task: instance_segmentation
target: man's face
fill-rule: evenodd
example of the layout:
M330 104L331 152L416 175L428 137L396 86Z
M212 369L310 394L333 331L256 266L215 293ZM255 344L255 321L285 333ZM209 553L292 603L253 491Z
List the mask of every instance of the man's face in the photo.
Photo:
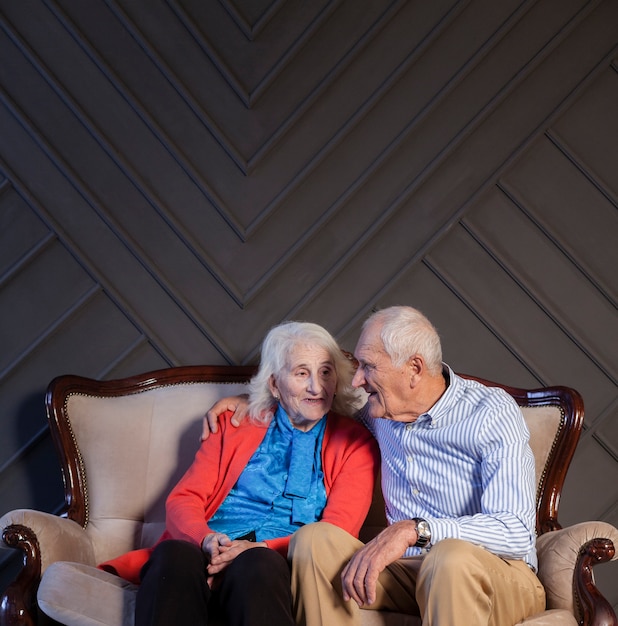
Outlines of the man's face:
M411 381L410 367L406 364L398 368L394 367L390 358L385 351L380 335L380 327L376 324L369 324L362 333L357 344L354 355L360 363L351 385L357 388L362 387L369 395L367 406L368 416L372 418L384 418L399 421L409 421L414 418L410 415Z

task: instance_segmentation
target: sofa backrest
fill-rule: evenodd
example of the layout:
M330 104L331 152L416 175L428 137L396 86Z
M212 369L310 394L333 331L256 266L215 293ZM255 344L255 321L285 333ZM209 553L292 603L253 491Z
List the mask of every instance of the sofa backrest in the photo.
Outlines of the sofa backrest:
M87 530L93 537L98 560L107 560L110 552L119 554L134 548L152 545L163 532L165 521L165 501L168 493L190 465L199 446L203 417L207 409L220 397L246 392L245 385L241 383L202 383L174 384L127 396L103 397L75 394L67 398L66 409L79 450L86 480Z

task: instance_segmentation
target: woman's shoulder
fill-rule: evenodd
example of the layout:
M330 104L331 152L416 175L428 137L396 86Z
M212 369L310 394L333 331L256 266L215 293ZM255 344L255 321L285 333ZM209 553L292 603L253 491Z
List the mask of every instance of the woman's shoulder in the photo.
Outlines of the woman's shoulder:
M362 424L351 417L330 411L327 416L327 429L337 432L342 432L351 435L363 437L367 436L372 437L372 436L363 424Z
M372 457L375 463L379 463L379 450L376 440L366 427L352 418L332 412L327 415L327 423L325 437L325 445L324 449L327 454L334 453L337 458L341 453L346 458L353 456L361 461Z

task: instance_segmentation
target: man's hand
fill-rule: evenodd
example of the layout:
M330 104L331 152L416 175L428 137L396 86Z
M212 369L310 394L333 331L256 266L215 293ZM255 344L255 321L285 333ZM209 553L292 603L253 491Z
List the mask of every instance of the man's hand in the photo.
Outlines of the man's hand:
M372 540L359 550L355 554L344 569L341 576L342 581L343 597L345 601L352 599L361 607L372 604L376 599L376 587L379 574L389 565L403 556L408 547L413 546L418 538L415 527L415 522L406 520L390 525Z
M208 411L206 415L203 419L203 427L201 439L203 441L208 438L211 432L215 434L218 430L218 420L220 415L226 411L230 411L234 413L230 422L237 427L247 415L248 403L248 395L241 395L239 396L225 397L216 402Z
M267 547L266 542L253 542L245 540L231 540L227 535L220 533L212 533L206 536L202 542L202 550L209 558L209 563L207 567L207 573L210 578L224 570L238 555L246 550L258 547Z

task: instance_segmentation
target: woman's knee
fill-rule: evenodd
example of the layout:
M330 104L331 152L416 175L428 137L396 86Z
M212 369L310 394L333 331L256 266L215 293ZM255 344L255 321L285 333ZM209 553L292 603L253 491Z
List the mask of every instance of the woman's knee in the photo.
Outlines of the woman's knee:
M180 623L207 624L207 606L210 596L210 590L207 584L204 556L199 546L182 541L170 540L157 545L141 572L141 584L138 590L136 602L136 624L161 624Z
M148 561L142 570L141 576L142 578L150 571L157 571L157 575L164 573L170 575L177 576L192 575L197 572L204 572L205 566L205 557L200 547L194 544L185 541L177 540L168 540L162 542L155 547Z
M270 548L256 547L245 551L238 555L225 570L221 580L220 593L223 604L236 601L241 602L246 602L252 605L262 602L261 597L278 597L285 603L291 603L291 577L290 570L287 560L280 554Z
M258 586L264 584L267 585L275 579L280 580L284 580L286 584L289 584L290 577L289 568L287 561L281 554L269 548L260 547L256 547L245 551L238 555L231 564L227 568L225 577L229 580L238 578L244 585L251 585Z

